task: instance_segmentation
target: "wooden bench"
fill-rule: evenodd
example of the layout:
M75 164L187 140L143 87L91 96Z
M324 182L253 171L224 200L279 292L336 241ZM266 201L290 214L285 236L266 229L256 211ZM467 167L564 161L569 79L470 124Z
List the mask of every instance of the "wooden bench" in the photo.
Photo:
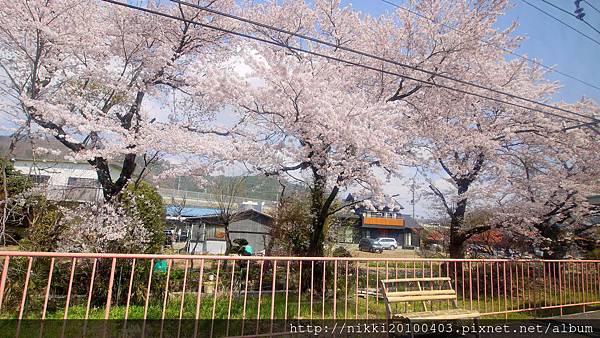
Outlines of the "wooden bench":
M441 320L476 319L481 315L476 311L463 309L458 306L456 291L452 287L452 283L450 277L426 277L422 278L385 279L380 281L385 301L387 321L396 319L401 320ZM404 306L404 312L397 312L392 310L392 304L397 304L402 302ZM409 306L422 303L423 307L423 311L408 311Z

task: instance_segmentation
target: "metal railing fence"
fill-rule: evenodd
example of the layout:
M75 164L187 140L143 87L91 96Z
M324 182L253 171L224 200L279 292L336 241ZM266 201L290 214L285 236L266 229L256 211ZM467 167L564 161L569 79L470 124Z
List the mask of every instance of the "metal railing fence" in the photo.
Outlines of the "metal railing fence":
M600 260L545 260L386 258L290 257L262 257L112 254L23 252L0 252L0 317L13 319L30 318L62 318L180 319L385 319L385 309L379 281L388 278L451 277L461 307L490 315L555 309L561 313L568 307L587 307L600 304ZM411 304L408 310L418 310L421 304Z

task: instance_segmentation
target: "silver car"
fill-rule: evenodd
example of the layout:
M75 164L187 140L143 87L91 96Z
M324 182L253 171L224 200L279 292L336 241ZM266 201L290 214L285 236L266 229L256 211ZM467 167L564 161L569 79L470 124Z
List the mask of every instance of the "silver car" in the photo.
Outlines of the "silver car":
M378 238L377 241L384 249L393 250L395 250L397 247L398 249L398 244L396 240L393 238L389 238L381 237L383 238Z

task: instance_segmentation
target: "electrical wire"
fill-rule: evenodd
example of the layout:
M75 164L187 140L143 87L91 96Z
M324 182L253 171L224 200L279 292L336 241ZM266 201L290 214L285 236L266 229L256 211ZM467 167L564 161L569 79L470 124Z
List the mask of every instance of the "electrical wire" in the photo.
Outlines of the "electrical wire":
M243 22L248 23L282 33L297 37L320 44L346 51L377 60L389 63L433 76L443 78L452 81L471 86L509 97L560 111L577 116L594 120L600 124L600 121L592 117L565 109L526 98L513 94L481 85L454 77L423 69L418 67L388 59L372 54L346 47L333 43L321 40L313 37L272 26L235 15L216 10L208 7L189 3L179 0L169 0L172 2L203 10L213 14L219 15ZM409 78L404 75L396 74L412 80L424 83L433 84L430 82L422 82L426 80L421 80L413 78Z
M600 34L600 30L597 29L592 25L586 21L582 18L579 18L574 14L550 2L545 0L541 0L545 3L577 19L583 22L588 26L598 33Z
M575 114L592 120L594 122L586 122L573 118L535 108L514 103L457 88L449 87L449 86L396 73L361 64L350 60L346 60L317 52L287 45L282 43L219 27L193 20L183 18L151 9L141 7L113 0L102 0L102 1L140 11L203 27L241 37L276 46L302 53L313 55L354 66L390 75L402 77L418 82L423 83L468 95L474 96L480 98L510 105L520 108L538 112L546 115L580 123L587 126L595 132L600 134L598 130L594 129L591 125L597 125L600 121L593 117L577 113Z
M583 0L583 2L587 3L590 7L599 13L600 13L600 10L593 5L589 2L587 0Z
M525 60L558 74L576 81L580 83L600 91L600 86L593 84L569 74L561 71L553 67L544 64L534 59L531 59L523 55L513 51L509 49L498 45L488 40L482 39L478 40L482 42L487 45L492 46L496 48L519 58ZM419 17L440 25L444 27L466 35L468 33L464 31L442 22L437 22L436 20L414 10L405 7L388 0L380 0L383 2L390 5Z
M600 41L597 40L584 33L576 28L573 27L567 23L551 14L542 9L526 0L521 0L521 1L534 8L546 15L561 23L562 24L567 27L583 36L599 45L600 45Z

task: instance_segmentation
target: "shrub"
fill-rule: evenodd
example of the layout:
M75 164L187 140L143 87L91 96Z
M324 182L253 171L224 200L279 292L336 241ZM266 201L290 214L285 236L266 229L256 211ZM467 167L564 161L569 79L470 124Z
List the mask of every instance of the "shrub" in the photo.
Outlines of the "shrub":
M18 242L21 248L28 251L56 251L58 243L62 235L66 228L64 223L61 222L64 210L55 203L48 201L44 196L30 196L21 208L24 218L24 225L27 226L26 238Z
M248 245L249 243L246 239L242 238L238 238L238 239L233 240L233 244L234 244L229 250L228 254L242 254L244 249L243 250L244 246Z
M337 247L333 250L332 255L334 257L352 257L351 253L345 248L340 246L341 247Z
M305 194L294 194L283 199L280 204L275 216L275 221L271 229L271 239L269 253L273 255L294 256L305 256L309 248L312 231L309 200Z
M9 198L22 193L32 187L32 183L27 176L20 173L19 171L15 170L13 163L3 158L0 158L0 167L4 169L4 174L0 176L0 186L4 187L5 182ZM5 200L7 196L4 196L4 189L0 189L0 200ZM6 182L3 181L6 176Z
M142 181L137 184L129 184L121 196L121 202L124 209L135 210L144 227L150 236L150 244L145 251L147 253L157 253L161 251L165 240L165 209L162 198L155 188L146 182Z

